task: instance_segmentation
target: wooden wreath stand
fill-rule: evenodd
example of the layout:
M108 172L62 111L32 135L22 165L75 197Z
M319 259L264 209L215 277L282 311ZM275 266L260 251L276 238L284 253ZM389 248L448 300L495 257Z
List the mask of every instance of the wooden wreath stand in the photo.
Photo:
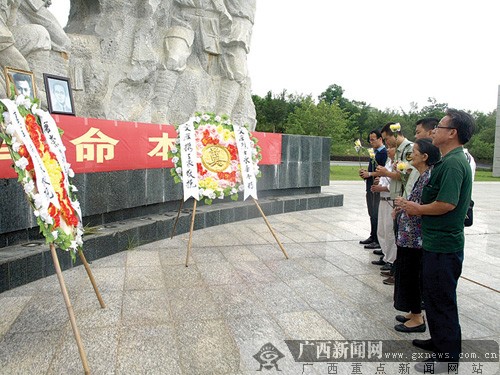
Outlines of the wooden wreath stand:
M252 198L264 220L271 233L275 239L286 259L289 259L288 255L282 244L278 238L276 234L256 199L252 197ZM191 217L190 230L186 257L185 266L188 267L189 255L190 257L192 242L192 237L194 226L194 222L196 213L197 201L198 200L194 199L192 216ZM181 210L183 205L183 200L181 200L177 215L171 235L171 240L175 234L176 228L180 215Z
M85 374L90 374L90 371L86 355L78 328L76 322L76 320L72 305L66 287L56 251L55 245L51 242L50 249L56 272L61 289L67 309L71 325L75 338ZM96 283L87 261L86 260L82 250L79 250L78 253L93 287L101 307L101 309L106 307L97 287Z

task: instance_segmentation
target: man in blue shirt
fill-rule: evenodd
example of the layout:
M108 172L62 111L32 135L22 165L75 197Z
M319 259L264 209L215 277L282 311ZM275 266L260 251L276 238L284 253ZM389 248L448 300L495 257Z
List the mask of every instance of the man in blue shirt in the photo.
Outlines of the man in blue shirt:
M370 222L371 226L370 235L366 240L360 241L360 244L364 244L367 249L376 249L380 248L377 235L378 211L380 199L380 193L371 191L371 187L373 184L374 178L378 176L376 169L378 165L385 165L387 158L387 151L383 143L383 139L379 130L372 130L369 135L369 140L370 144L374 150L375 155L374 159L370 159L368 169L360 169L359 173L360 177L364 179L366 183L366 199L368 211L370 218Z

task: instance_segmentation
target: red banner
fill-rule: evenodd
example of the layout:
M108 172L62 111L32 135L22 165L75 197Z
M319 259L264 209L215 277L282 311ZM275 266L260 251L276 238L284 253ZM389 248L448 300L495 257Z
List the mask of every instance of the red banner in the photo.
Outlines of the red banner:
M177 134L174 126L98 119L58 115L53 115L57 124L64 132L62 139L66 149L66 157L75 173L109 172L110 171L163 168L172 168L173 164L167 156L167 152L175 143ZM259 165L281 164L282 134L255 132L251 134L258 139L258 144L262 149L262 159ZM12 161L5 143L0 149L0 178L13 178L17 177L12 167Z

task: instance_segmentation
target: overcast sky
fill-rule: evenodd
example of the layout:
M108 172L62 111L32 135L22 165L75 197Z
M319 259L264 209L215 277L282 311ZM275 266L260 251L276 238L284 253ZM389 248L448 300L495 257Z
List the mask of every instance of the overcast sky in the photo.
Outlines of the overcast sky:
M417 102L420 108L425 105L428 97L434 97L439 102L461 109L490 112L496 108L500 81L500 30L498 26L498 0L338 0L257 0L257 11L248 61L253 93L263 96L270 90L277 94L285 88L289 93L310 94L316 97L333 83L343 86L345 97L366 102L380 109L391 108L409 110L411 102ZM53 0L50 8L64 23L69 9L69 0Z

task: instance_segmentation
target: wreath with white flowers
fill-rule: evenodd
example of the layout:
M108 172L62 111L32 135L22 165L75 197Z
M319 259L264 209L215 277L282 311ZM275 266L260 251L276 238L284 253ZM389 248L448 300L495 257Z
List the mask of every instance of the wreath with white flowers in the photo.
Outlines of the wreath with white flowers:
M44 130L41 125L41 117L48 119L50 115L39 108L39 100L20 95L15 98L15 102L5 99L0 102L0 136L7 145L13 162L13 167L32 207L41 232L46 239L46 243L53 243L62 250L70 251L74 260L77 251L82 249L83 242L82 238L83 230L81 221L80 206L75 193L78 189L69 182L74 173L64 157L65 148L60 140L62 130L57 127L51 118L50 119L57 134L51 133L49 143L45 134L49 130ZM44 179L47 187L52 193L52 199L42 192L38 191L37 171L43 171ZM12 121L15 115L17 121ZM26 145L23 139L27 141Z
M244 190L241 168L233 125L227 115L218 116L212 113L196 113L193 122L195 131L196 153L196 164L198 175L199 199L210 205L214 199L223 199L228 196L233 200L237 200L239 192ZM169 155L175 167L171 169L171 174L174 178L175 183L181 183L183 176L179 134L174 145L169 151ZM205 162L203 153L210 147L217 148L225 156L226 161L221 168L213 168ZM257 138L251 136L250 141L253 170L257 178L262 176L257 163L262 159L261 149L257 144Z

